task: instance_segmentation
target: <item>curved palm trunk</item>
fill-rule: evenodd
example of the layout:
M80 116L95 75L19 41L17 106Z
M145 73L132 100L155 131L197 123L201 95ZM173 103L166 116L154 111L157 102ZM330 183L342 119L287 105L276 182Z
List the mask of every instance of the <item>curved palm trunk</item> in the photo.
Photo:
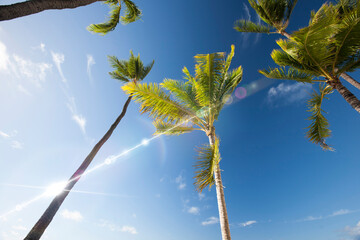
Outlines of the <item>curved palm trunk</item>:
M40 239L42 235L50 223L63 202L71 190L78 181L87 168L90 164L95 156L102 146L110 137L117 126L125 114L132 97L129 97L124 105L121 113L115 121L110 128L102 138L95 146L74 174L72 175L63 191L53 199L49 206L25 238L24 240L36 240Z
M342 73L340 76L355 87L360 90L360 83L358 82L346 73Z
M0 21L9 20L41 12L45 10L54 9L60 9L75 8L91 4L98 1L104 1L102 0L29 0L22 2L8 5L4 5L0 6Z
M360 113L360 102L345 86L344 87L340 81L335 82L337 83L330 83L332 82L328 83L339 92L342 96L351 106L352 107L359 113Z
M219 215L220 223L221 228L222 240L231 240L230 230L227 211L226 208L225 198L223 188L221 177L221 174L219 164L217 164L214 174L216 190L218 206ZM209 140L211 146L215 143L215 134L211 134L210 136L209 134Z

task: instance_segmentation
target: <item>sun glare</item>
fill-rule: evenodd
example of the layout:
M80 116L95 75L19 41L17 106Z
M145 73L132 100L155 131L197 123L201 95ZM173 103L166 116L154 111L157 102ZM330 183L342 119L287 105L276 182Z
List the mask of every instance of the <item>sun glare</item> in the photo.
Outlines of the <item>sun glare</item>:
M44 195L49 197L54 196L56 196L62 192L65 187L67 183L67 182L63 181L65 182L61 182L55 183L49 186L46 190L44 194Z

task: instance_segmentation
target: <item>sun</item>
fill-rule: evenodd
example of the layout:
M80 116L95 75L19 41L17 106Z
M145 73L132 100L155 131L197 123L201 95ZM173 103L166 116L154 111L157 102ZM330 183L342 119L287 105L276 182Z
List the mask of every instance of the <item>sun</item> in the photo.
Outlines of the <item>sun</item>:
M67 183L68 182L64 181L62 182L58 182L51 185L47 188L44 194L44 195L49 197L54 196L56 196L62 192L65 187Z

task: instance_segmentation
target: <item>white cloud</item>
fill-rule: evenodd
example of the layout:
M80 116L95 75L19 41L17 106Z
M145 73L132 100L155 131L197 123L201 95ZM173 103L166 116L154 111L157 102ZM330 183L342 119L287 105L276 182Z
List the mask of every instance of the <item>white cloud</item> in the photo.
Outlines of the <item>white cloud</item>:
M92 55L88 54L87 57L87 73L90 80L91 84L93 84L93 80L91 72L91 68L93 64L94 66L95 62L95 61Z
M334 212L328 215L322 216L313 217L315 216L309 216L303 219L297 220L297 222L300 222L313 221L325 219L339 216L344 215L350 214L355 212L359 212L359 210L351 210L345 209L341 209L339 210Z
M311 84L298 83L288 84L280 83L277 87L273 87L268 91L268 95L267 98L269 103L272 104L279 105L279 103L281 103L285 105L291 104L302 100L308 97L311 89Z
M334 212L330 215L328 216L334 216L345 215L350 213L353 212L347 209L341 209L339 210Z
M40 43L39 49L43 52L45 52L45 44L44 43Z
M181 173L175 180L175 181L178 185L178 189L182 190L186 188L186 184L184 180L185 180L182 175Z
M200 209L197 207L191 207L188 209L188 213L192 214L197 215L200 213Z
M22 143L18 141L14 140L12 141L11 142L11 147L15 149L22 149L23 147L23 143Z
M100 222L99 226L102 227L109 229L111 231L120 232L124 232L132 234L138 234L138 233L135 227L127 225L121 226L119 226L108 221L102 219L101 221L100 219L101 224Z
M86 120L83 116L75 114L74 113L72 117L73 119L79 126L82 132L85 134L86 132L85 125L86 127Z
M137 234L136 228L131 226L123 226L120 231L125 232L132 234Z
M51 52L52 56L52 58L57 68L63 82L66 83L67 83L67 81L65 77L64 76L61 66L62 62L63 64L65 60L65 58L64 54L60 53L57 53Z
M10 136L10 135L2 131L0 131L0 136L4 138L9 138Z
M209 218L202 222L201 224L204 226L218 223L219 221L220 220L216 217L213 217L213 216Z
M352 227L348 226L345 227L345 231L348 235L352 236L354 240L360 240L360 221L359 221L356 226Z
M80 212L76 211L70 211L66 209L64 210L59 214L63 217L63 218L68 219L79 222L83 220L83 217Z
M254 220L251 220L243 223L240 223L241 228L242 227L246 227L254 224L258 222Z

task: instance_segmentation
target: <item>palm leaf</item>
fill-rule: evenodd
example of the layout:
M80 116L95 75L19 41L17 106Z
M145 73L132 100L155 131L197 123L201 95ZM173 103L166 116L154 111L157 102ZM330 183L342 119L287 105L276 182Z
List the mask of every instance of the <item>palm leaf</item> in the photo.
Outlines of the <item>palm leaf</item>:
M217 138L214 145L203 145L205 146L199 148L198 151L198 160L194 166L196 170L194 180L195 178L195 182L194 184L199 192L200 192L209 185L209 189L213 186L214 182L214 172L220 161L221 160L219 150L219 141Z
M110 3L104 2L108 4L111 9L111 10L109 14L108 19L106 22L98 24L92 24L87 27L87 30L94 33L98 33L102 35L104 35L113 30L114 30L118 23L120 19L121 4L118 4L111 2Z
M241 19L242 20L237 20L234 25L234 29L240 32L244 32L261 33L270 33L271 27L267 25L264 25L252 22L252 21Z
M158 84L152 83L147 84L145 83L139 84L133 83L129 83L121 87L125 92L134 97L135 101L141 104L141 113L148 113L152 118L159 119L166 122L173 122L177 123L191 118L197 116L195 114L170 98L170 95L164 92Z
M308 111L311 112L311 116L307 119L311 121L310 127L309 125L308 129L307 136L312 143L318 144L325 150L333 151L334 149L325 143L325 139L331 136L331 131L329 128L329 123L323 114L324 112L322 109L322 103L324 98L328 98L325 96L333 92L331 86L324 87L324 85L319 85L319 94L315 91L312 93L311 98L308 102Z
M270 68L267 70L259 70L259 72L268 78L286 80L294 80L299 82L308 83L313 83L313 75L311 74L305 73L291 67L286 70L286 68L282 67L278 68Z
M137 6L132 1L128 0L123 0L124 4L125 2L126 9L125 7L125 12L124 16L121 16L121 22L124 24L128 24L133 22L141 18L141 12Z
M156 132L153 134L156 135L162 134L169 135L179 135L190 132L197 129L198 128L194 128L191 126L185 126L186 122L184 123L178 124L174 124L166 122L159 120L155 120L153 123L156 128Z

